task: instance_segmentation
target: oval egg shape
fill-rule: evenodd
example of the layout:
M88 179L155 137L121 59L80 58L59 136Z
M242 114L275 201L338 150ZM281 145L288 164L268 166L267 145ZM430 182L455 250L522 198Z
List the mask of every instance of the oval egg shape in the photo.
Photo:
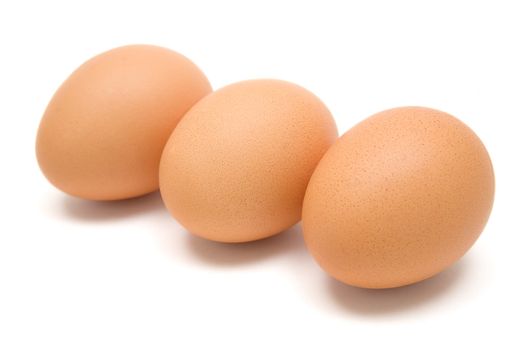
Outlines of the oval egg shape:
M158 168L163 147L172 131L186 111L196 102L212 90L206 76L187 58L173 51L160 47L145 45L132 45L114 49L92 58L77 69L61 86L50 101L39 127L36 144L37 158L42 171L51 183L66 193L86 199L101 200L114 200L140 196L158 189Z
M297 223L300 219L303 196L312 172L324 153L337 137L336 125L329 111L317 97L300 86L279 80L252 80L233 84L218 90L199 101L185 116L171 135L163 153L160 166L160 189L163 200L172 215L187 229L192 233L211 240L225 242L244 242L264 238L278 233Z
M390 288L414 283L435 275L455 262L472 246L485 226L492 208L494 193L494 176L490 158L483 144L473 131L459 120L444 112L422 107L402 107L381 112L363 121L343 135L326 153L313 174L307 189L303 206L303 221L304 237L309 250L323 269L335 278L347 284L369 288Z

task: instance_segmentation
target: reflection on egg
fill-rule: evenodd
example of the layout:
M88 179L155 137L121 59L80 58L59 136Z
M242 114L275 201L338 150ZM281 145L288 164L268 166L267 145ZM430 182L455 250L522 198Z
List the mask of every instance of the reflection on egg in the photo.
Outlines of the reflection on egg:
M211 240L226 242L241 242L259 239L273 235L293 225L300 220L302 202L307 184L314 169L321 157L337 137L337 129L329 111L319 99L307 90L287 82L275 80L251 80L229 85L203 98L188 112L171 135L163 153L160 166L160 188L162 197L171 214L190 232Z
M492 206L494 194L494 177L490 158L480 139L464 124L448 114L432 109L417 107L407 107L388 110L370 117L347 132L326 153L313 174L305 195L303 210L304 237L310 251L322 268L335 278L350 285L372 288L396 287L416 282L435 275L458 260L476 241L488 219Z
M50 182L63 191L82 198L100 200L110 200L134 197L154 191L158 188L158 167L163 148L171 132L185 112L196 102L211 91L211 86L202 72L189 60L180 54L164 48L142 45L135 45L117 48L92 58L77 69L63 84L54 95L45 112L38 132L36 149L39 165Z

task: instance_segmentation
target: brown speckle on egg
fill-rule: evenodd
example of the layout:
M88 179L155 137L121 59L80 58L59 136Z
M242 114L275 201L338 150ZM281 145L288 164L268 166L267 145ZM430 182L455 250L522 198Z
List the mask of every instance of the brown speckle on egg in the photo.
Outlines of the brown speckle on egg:
M306 192L303 208L303 221L304 235L308 248L324 270L337 279L351 285L372 288L384 288L400 286L423 280L441 271L459 259L475 242L487 221L492 207L494 192L494 177L490 158L480 139L461 121L443 112L423 107L402 107L381 112L365 120L344 134L329 150L321 160L312 177Z
M302 202L307 184L314 169L321 157L337 137L336 125L329 111L317 97L308 91L294 84L276 80L252 80L229 85L203 98L188 112L171 135L162 156L160 168L160 187L163 200L173 216L192 233L211 240L226 242L242 242L264 238L278 233L293 225L300 220Z

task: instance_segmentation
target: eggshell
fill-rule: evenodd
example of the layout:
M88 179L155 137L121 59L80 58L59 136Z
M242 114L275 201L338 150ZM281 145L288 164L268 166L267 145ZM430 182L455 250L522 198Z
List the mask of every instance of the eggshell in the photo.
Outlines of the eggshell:
M351 285L370 288L388 288L410 284L435 275L457 261L476 241L488 219L492 207L494 194L494 177L490 158L480 139L463 122L443 112L423 107L405 107L384 111L365 120L344 134L330 149L321 160L312 177L305 195L303 211L304 238L310 251L321 267L338 280Z
M203 98L188 112L171 135L163 153L160 166L160 191L165 204L173 216L192 233L211 240L226 242L242 242L260 239L279 233L300 220L302 201L307 184L316 165L324 153L337 137L337 129L329 111L319 99L307 90L291 83L275 80L252 80L229 85Z
M202 72L189 60L180 54L164 48L144 45L135 45L117 48L94 57L78 68L62 85L55 94L47 107L39 128L36 145L37 158L42 171L51 183L66 193L87 199L110 200L139 196L158 189L158 169L161 153L170 134L184 113L197 101L211 91L211 86Z

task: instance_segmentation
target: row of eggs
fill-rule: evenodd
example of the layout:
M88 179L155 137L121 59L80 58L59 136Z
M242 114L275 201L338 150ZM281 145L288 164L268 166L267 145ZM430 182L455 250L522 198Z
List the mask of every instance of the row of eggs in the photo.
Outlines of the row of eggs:
M400 107L378 113L358 124L340 137L332 114L318 97L300 86L280 80L252 80L236 83L214 91L202 71L186 57L168 49L145 45L132 45L109 50L85 62L62 84L49 103L38 129L36 152L41 170L51 183L68 194L90 200L119 200L143 195L159 189L167 209L189 232L211 240L223 242L247 242L275 235L302 220L304 238L310 252L324 270L337 279L351 285L370 288L389 288L413 283L435 275L455 262L472 246L488 220L494 198L494 177L490 158L481 141L470 128L449 114L425 107Z

